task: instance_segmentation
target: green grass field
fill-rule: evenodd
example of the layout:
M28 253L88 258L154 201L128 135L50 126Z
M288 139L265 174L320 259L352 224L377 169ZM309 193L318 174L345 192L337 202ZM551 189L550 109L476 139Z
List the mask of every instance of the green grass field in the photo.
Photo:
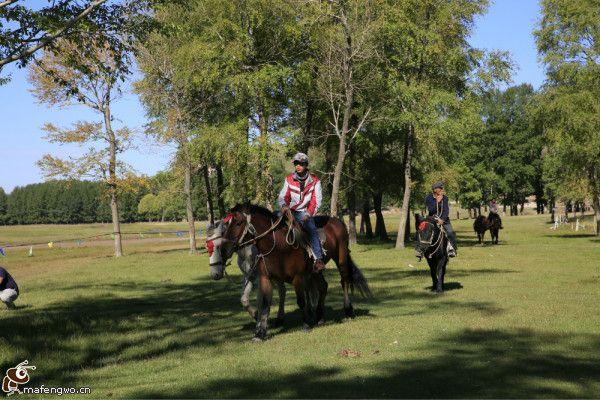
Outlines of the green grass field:
M459 237L459 257L451 261L446 275L447 291L439 296L431 293L429 272L425 262L417 263L411 250L395 251L392 243L362 243L353 247L353 257L368 279L376 299L370 302L355 298L356 320L344 320L338 272L331 266L325 271L330 290L326 301L328 323L308 333L300 332L301 318L290 287L284 327L270 329L270 340L260 344L250 343L254 325L239 304L241 275L234 264L228 268L231 280L210 281L207 255L189 256L184 243L135 244L125 247L126 257L113 260L110 247L38 250L33 258L24 251L13 251L0 261L13 274L21 289L17 311L0 310L0 365L4 370L26 359L37 367L28 386L91 387L93 394L79 398L133 397L328 398L424 397L461 398L598 398L600 389L600 243L590 231L574 232L567 226L551 231L547 216L506 217L499 245L476 246L471 219L453 222ZM75 238L74 227L54 227L52 233ZM389 217L388 230L396 230L397 218ZM19 227L23 236L38 227ZM6 237L8 228L1 228L0 236Z

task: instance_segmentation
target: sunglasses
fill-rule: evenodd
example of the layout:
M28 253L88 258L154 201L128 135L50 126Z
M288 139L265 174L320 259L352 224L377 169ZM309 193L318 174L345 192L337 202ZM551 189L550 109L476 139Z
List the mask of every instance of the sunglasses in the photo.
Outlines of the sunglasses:
M293 163L295 166L298 165L306 166L309 164L305 162L294 161Z

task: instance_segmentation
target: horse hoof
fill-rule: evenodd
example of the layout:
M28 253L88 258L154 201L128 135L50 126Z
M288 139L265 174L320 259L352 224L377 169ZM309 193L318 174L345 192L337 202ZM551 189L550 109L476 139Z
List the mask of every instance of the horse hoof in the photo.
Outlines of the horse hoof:
M303 324L302 331L306 333L308 333L312 331L312 328L307 324Z
M257 336L254 336L251 340L251 342L256 343L260 343L264 341L263 339Z
M323 317L322 319L321 319L317 322L317 326L321 326L325 324L325 321Z

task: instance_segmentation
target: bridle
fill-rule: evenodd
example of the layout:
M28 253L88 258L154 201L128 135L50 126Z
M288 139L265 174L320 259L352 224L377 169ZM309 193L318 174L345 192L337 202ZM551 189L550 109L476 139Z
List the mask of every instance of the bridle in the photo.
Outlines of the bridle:
M276 246L275 230L281 222L283 218L282 214L276 222L272 223L271 227L264 232L259 234L251 222L251 214L241 213L244 215L246 224L245 225L244 230L237 240L223 239L228 240L233 243L233 252L236 252L242 248L251 245L255 245L258 241L266 236L270 233L272 234L272 240L273 244L271 248L268 252L258 254L252 270L256 268L261 259L262 259L268 274L268 269L265 257L272 253ZM233 212L224 219L224 223L229 222L234 216ZM251 235L251 239L244 241L243 240L249 234ZM242 244L238 242L243 241Z
M443 226L444 225L439 225L440 232L436 240L434 242L433 239L434 233L429 240L423 240L421 237L421 233L423 229L421 230L422 224L428 224L435 225L428 221L422 221L419 225L417 232L418 240L419 238L419 243L423 243L428 245L423 251L423 253L427 253L429 249L433 247L435 249L427 254L426 258L430 258L440 249L443 242L443 237L448 235L447 234Z

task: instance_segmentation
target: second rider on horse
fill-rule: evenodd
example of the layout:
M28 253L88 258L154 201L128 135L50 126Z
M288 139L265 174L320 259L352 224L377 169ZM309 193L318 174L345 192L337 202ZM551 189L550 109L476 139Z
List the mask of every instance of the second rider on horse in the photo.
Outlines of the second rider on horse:
M287 176L282 189L279 194L278 201L283 213L288 207L292 212L294 217L306 230L310 237L310 244L315 256L314 269L315 272L321 271L326 267L322 259L322 250L320 241L316 226L313 217L319 209L322 199L321 182L317 176L309 172L308 165L309 160L307 155L303 153L297 153L292 160L295 167L295 172Z
M443 226L449 240L448 253L448 257L455 257L457 254L457 244L456 235L449 220L449 199L444 193L444 186L441 182L437 182L432 185L432 192L425 198L425 202L429 216L434 218L439 226ZM417 243L416 251L416 255L420 260L423 256L423 255Z

